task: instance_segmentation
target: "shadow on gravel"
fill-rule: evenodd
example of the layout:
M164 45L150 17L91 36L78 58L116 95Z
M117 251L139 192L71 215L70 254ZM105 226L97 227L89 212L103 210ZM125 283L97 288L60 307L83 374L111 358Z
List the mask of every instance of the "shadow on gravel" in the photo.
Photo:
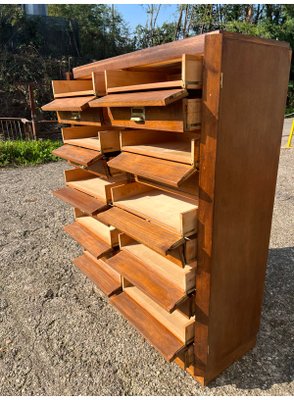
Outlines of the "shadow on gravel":
M284 248L275 248L269 250L266 282L261 325L256 347L239 361L234 364L218 378L208 386L212 388L220 387L226 385L231 385L241 389L257 389L265 390L270 389L273 385L283 383L291 383L294 379L294 348L293 344L294 326L294 247L288 247Z

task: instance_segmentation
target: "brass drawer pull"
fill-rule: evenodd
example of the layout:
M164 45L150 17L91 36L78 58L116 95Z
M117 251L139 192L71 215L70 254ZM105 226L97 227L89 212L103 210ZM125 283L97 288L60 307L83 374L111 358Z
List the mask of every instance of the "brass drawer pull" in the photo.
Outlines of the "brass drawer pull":
M137 123L145 123L145 108L143 107L139 108L131 108L131 116L130 120Z

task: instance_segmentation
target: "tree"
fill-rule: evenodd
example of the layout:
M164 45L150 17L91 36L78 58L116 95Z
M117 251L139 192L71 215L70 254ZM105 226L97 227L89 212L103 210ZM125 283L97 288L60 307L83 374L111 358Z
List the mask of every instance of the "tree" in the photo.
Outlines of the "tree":
M114 8L104 4L50 4L48 7L48 14L52 16L61 16L67 18L76 20L79 24L81 48L81 56L97 59L101 59L131 51L133 48L133 42L130 38L130 34L128 29L120 14L116 13Z

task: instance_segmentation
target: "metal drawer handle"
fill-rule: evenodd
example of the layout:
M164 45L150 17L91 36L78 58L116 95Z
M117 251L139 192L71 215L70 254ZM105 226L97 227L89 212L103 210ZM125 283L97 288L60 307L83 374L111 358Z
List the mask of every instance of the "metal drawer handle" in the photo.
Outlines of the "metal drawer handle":
M136 123L144 123L145 121L145 108L143 107L141 108L131 108L131 116L130 120Z

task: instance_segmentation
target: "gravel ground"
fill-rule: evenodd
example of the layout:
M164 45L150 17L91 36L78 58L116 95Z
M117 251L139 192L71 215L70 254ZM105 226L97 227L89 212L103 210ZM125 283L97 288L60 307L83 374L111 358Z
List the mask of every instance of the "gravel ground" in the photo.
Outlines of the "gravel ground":
M0 395L289 395L294 394L293 326L294 260L293 233L294 201L293 179L294 175L293 150L282 149L269 255L261 329L256 348L233 365L206 388L202 388L188 375L175 365L166 363L124 319L115 312L104 297L71 263L72 258L81 253L80 247L64 234L61 226L73 220L72 209L51 196L51 189L62 186L65 163L59 162L36 167L17 168L7 168L0 170L0 330Z

